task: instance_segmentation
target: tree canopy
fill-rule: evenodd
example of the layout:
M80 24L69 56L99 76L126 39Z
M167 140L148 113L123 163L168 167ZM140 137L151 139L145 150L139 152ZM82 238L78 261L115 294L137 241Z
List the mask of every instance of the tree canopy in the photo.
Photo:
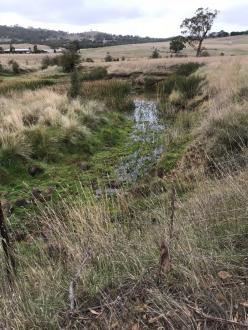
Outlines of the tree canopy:
M202 45L204 40L207 36L208 33L211 29L214 21L219 11L215 10L211 10L207 8L198 8L196 11L194 16L190 18L185 18L180 27L181 27L182 31L182 34L185 35L186 39L190 46L194 48L196 51L196 56L200 56L202 49Z
M186 42L185 38L181 36L176 36L178 37L173 38L170 43L170 51L176 53L178 53L183 50L186 46L185 44Z

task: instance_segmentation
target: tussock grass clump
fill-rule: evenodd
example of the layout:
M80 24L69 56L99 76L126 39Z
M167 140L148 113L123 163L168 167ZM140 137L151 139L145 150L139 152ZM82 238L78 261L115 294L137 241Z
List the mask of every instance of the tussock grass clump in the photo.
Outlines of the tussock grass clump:
M25 134L27 138L30 142L32 146L32 158L35 159L49 161L55 161L59 156L59 148L58 150L59 143L62 139L60 131L40 126L37 127L33 127L25 131Z
M158 86L158 97L162 99L166 99L167 98L175 91L180 92L185 99L185 100L189 100L193 98L198 95L201 90L202 84L204 78L199 76L194 76L186 77L177 75L173 75L164 81L159 83Z
M131 91L131 87L129 83L124 81L118 80L99 80L101 81L96 81L88 83L84 83L83 88L83 97L91 99L105 100L107 106L108 106L114 110L128 110L133 107L133 101L128 97Z
M183 111L181 110L187 111L191 110L192 111L200 106L203 102L203 89L205 78L198 76L192 76L186 77L177 75L173 75L164 81L159 83L157 89L157 96L159 100L159 109L161 117L169 119L172 119L176 117L178 112Z
M177 79L175 85L175 89L182 93L185 98L187 99L191 99L198 95L200 92L202 86L201 85L201 84L204 79L204 78L197 76L192 76L190 77L184 77Z
M21 70L20 71L20 67L18 63L19 62L14 61L10 61L9 64L10 65L11 65L12 70L14 74L19 74Z
M191 75L195 72L203 65L196 62L190 62L179 65L176 69L175 73L170 75L167 79L158 83L157 88L157 95L160 101L161 105L161 109L163 109L165 113L171 113L171 108L175 112L181 109L190 108L194 107L191 101L196 97L201 94L204 83L205 77L197 75Z
M18 98L10 98L4 97L0 98L1 115L0 113L1 161L5 162L7 158L21 155L26 159L28 155L33 159L45 161L58 161L63 154L79 152L87 154L96 141L90 141L90 132L92 128L97 129L99 125L105 122L105 115L104 117L105 106L95 101L90 101L84 104L78 99L70 100L64 95L60 95L48 90L32 91L21 93Z
M158 90L157 88L158 97L161 98L168 97L172 92L175 86L176 81L176 77L173 75L163 81L159 83L158 84Z
M215 168L224 166L229 168L238 165L246 164L246 152L248 144L247 138L248 134L247 127L248 123L247 110L247 103L245 95L247 76L245 63L238 63L234 60L228 64L214 68L208 75L209 87L211 98L208 105L209 111L202 123L198 131L199 137L205 146L206 155L211 166ZM215 93L211 94L213 88L215 89ZM221 71L224 75L219 75Z
M91 70L91 71L83 74L81 79L84 80L100 80L104 79L107 75L107 69L104 67L96 67L92 69Z
M247 101L248 101L248 87L241 87L237 94L236 98L235 98L238 102Z
M0 94L4 95L13 91L17 91L34 90L42 88L42 87L51 86L57 83L55 81L51 79L37 79L35 80L27 80L21 81L9 82L1 84L0 89Z
M29 159L31 155L31 145L30 143L22 132L5 132L4 134L0 132L0 164L9 167L7 166L12 166L16 159Z
M173 90L169 96L169 98L168 99L171 105L177 107L184 107L184 106L185 101L183 93L177 90Z
M189 85L189 87L195 83L197 86L197 81L201 78L197 76L188 77L192 74L198 70L202 65L202 64L195 62L187 62L189 63L184 63L177 66L175 72L166 79L158 84L158 96L161 97L168 97L173 91L175 89L183 93L187 90L186 85ZM191 98L191 94L189 98ZM186 78L189 77L188 79ZM198 84L199 85L200 81Z
M199 187L196 189L193 200L189 200L188 204L185 208L186 213L189 212L193 225L198 227L196 239L200 248L214 250L219 254L223 256L223 261L233 264L229 269L231 271L232 267L236 264L240 271L245 265L244 255L248 238L247 233L248 225L245 219L247 211L246 208L246 196L248 187L247 182L247 169L235 175L231 174L221 181L215 180L199 184Z
M209 118L207 120L202 126L201 134L206 140L206 151L209 158L213 161L219 163L221 160L230 158L231 155L239 157L240 153L246 148L248 147L248 115L246 111L246 104L242 105L237 104L233 104L233 105L219 113L215 114Z
M178 66L176 70L176 74L184 76L189 76L193 73L197 71L203 64L196 62L187 62L189 63L185 63L178 65Z
M91 96L100 98L111 97L123 98L124 97L130 92L131 87L129 83L124 81L118 80L110 80L106 81L102 81L89 83L84 85L85 89L85 94Z

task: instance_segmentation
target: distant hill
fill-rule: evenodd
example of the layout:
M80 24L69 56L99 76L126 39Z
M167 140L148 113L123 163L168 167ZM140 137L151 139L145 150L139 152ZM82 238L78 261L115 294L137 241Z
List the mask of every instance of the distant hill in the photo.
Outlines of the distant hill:
M28 27L30 28L25 28L17 25L13 26L6 26L0 25L0 43L4 44L13 43L17 44L20 43L41 44L45 44L53 48L58 47L66 47L73 41L78 41L80 48L93 48L98 47L105 46L142 43L152 42L167 41L172 39L170 38L158 38L142 37L130 35L118 35L105 33L96 31L92 31L79 33L69 33L62 31L57 31L45 29Z

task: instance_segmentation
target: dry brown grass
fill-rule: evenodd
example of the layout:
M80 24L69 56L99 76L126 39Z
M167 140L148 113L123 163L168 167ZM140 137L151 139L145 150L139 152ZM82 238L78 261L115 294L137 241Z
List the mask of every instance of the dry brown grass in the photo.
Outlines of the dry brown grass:
M54 129L60 132L61 137L65 134L73 135L73 132L84 132L86 136L90 132L83 124L83 118L86 117L93 122L96 118L98 113L104 111L104 105L94 101L90 101L83 103L79 100L69 100L67 96L56 93L48 89L42 89L38 91L28 91L21 93L13 93L8 97L0 96L0 147L2 152L9 152L13 155L19 155L27 158L31 152L30 140L26 137L35 132L42 134L47 134L45 130Z
M67 96L58 94L48 89L42 89L38 91L28 91L21 93L14 93L9 97L0 97L1 120L0 131L3 135L8 132L20 133L25 129L36 126L43 125L51 127L68 127L70 122L72 124L77 121L78 116L90 115L94 116L98 112L102 112L105 106L93 101L82 103L79 99L73 100L69 100Z
M27 69L36 70L40 69L42 60L45 56L55 56L57 55L52 53L52 54L48 53L50 54L0 54L0 63L5 66L8 66L8 62L11 60L15 61L20 65L22 69Z
M107 52L109 52L115 58L121 59L122 56L129 60L137 59L142 59L150 57L154 48L158 48L162 57L169 56L169 42L160 42L158 43L134 44L115 46L92 49L82 49L81 53L84 58L90 57L97 61L103 61L105 57ZM222 51L227 55L248 55L248 36L236 36L234 37L221 38L211 39L207 39L204 44L211 56L218 56ZM190 56L194 55L194 51L189 47L182 53Z
M220 53L223 52L227 55L227 61L229 61L229 56L232 55L239 56L248 54L248 36L237 36L233 37L214 39L210 39L206 40L205 45L211 55L211 59L207 58L195 59L194 54L190 48L186 49L185 54L189 56L189 58L178 59L164 58L169 55L169 42L161 43L153 43L115 46L109 47L102 47L94 49L81 49L81 56L85 58L89 57L94 59L95 63L88 63L84 62L82 66L108 66L110 73L117 72L125 72L130 73L133 71L143 71L148 72L152 70L159 71L175 63L183 63L191 60L198 61L207 62L207 63L218 60ZM0 54L0 63L7 65L10 59L17 61L23 69L27 68L35 70L40 68L42 58L48 55L46 54L28 54L24 55L20 54ZM104 58L107 52L110 52L113 57L120 58L124 55L127 60L118 62L108 63L104 62ZM157 48L161 50L162 59L154 60L148 60L154 48ZM48 54L50 56L56 56L56 54ZM46 48L46 46L40 46L40 48ZM22 45L26 47L27 45Z
M219 67L219 74L221 69L221 65L225 66L226 64L233 63L240 63L244 65L248 62L248 58L245 56L225 57L215 56L210 57L204 57L198 58L194 57L180 58L172 58L150 59L135 59L122 62L114 62L110 63L102 62L100 65L108 68L108 73L113 74L130 74L135 73L156 74L167 73L171 71L171 67L176 65L190 62L194 62L203 63L207 64L206 69L210 74L215 72L213 70ZM82 66L90 67L99 66L99 62L94 63L83 63Z
M159 261L159 249L158 244L162 238L168 241L170 216L168 195L164 195L155 203L156 195L146 200L146 207L143 211L131 197L120 195L117 201L110 203L104 198L100 201L83 202L67 200L53 209L43 209L41 215L37 219L43 230L39 239L30 236L28 241L18 246L16 257L19 264L19 275L11 295L6 282L2 289L0 303L0 318L7 329L47 328L108 329L115 325L117 328L128 329L136 324L140 327L167 327L193 329L196 324L200 326L207 324L210 329L226 329L225 319L241 323L246 321L246 314L242 304L246 300L247 291L246 278L247 266L245 260L247 222L247 175L241 174L237 176L230 176L224 181L201 182L189 199L183 202L177 195L174 234L174 238L170 245L170 252L172 259L172 270L158 281ZM69 314L69 284L79 271L75 290L76 308ZM194 309L224 320L224 322L213 322L195 313ZM228 273L227 280L218 275L222 270ZM113 215L110 205L114 205L119 221ZM81 266L87 252L90 256L83 268Z

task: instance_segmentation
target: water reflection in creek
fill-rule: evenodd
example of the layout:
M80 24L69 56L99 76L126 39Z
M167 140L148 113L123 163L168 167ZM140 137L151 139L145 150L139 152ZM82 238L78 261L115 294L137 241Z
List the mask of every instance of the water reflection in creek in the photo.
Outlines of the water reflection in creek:
M130 138L131 143L135 148L134 152L123 158L119 166L116 171L116 175L119 182L132 182L137 180L141 176L148 172L157 161L163 151L162 138L165 126L160 123L156 103L157 102L144 100L135 100L135 109L132 118L135 122Z

